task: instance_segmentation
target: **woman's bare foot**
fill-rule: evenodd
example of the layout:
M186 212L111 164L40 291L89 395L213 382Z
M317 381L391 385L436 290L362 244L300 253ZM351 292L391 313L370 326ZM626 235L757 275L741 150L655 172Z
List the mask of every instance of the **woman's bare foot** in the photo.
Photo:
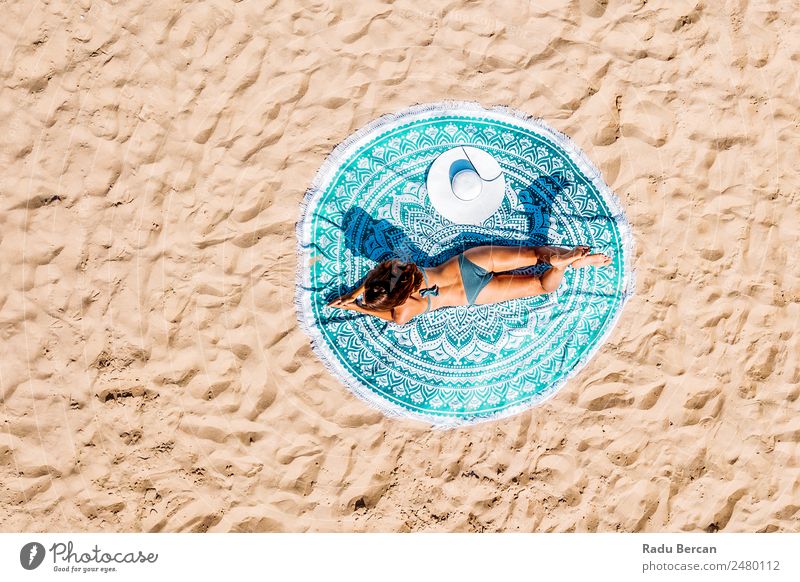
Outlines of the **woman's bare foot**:
M602 253L598 253L585 256L571 262L571 266L574 268L580 268L590 266L605 266L611 263L612 259L608 256Z
M563 269L586 256L590 250L589 246L582 245L574 247L572 250L567 251L560 255L551 257L550 263L554 268Z

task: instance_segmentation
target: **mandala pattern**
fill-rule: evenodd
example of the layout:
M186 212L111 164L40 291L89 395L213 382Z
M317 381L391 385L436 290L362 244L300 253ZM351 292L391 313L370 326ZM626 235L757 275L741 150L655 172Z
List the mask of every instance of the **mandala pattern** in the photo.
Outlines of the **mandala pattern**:
M408 416L439 426L454 426L511 415L547 398L584 365L611 330L626 300L633 293L632 237L619 203L594 167L570 140L541 122L505 108L485 109L473 103L441 103L420 106L377 120L350 137L329 156L306 195L297 229L300 259L296 303L301 324L311 336L313 347L326 366L357 394L390 415ZM370 316L326 307L329 300L356 287L371 268L387 258L398 257L432 267L472 246L483 245L591 245L594 252L604 252L614 259L610 267L568 270L557 293L493 304L443 308L419 316L402 326ZM438 154L460 144L485 149L499 161L506 179L506 196L502 207L479 227L455 224L438 214L428 200L425 183L426 172Z

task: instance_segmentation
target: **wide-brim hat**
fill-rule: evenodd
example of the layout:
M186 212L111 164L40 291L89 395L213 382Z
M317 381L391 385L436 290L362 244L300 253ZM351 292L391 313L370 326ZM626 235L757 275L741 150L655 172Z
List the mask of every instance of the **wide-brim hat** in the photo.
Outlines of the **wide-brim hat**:
M505 180L500 165L494 157L484 150L470 146L457 146L444 152L435 159L428 172L426 183L429 198L434 208L447 219L459 224L467 224L480 225L500 208L505 195Z

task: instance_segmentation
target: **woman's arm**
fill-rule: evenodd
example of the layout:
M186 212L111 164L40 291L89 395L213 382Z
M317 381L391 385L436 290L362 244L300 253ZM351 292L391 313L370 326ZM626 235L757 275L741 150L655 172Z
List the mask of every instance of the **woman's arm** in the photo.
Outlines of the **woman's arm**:
M365 285L363 283L361 286L349 293L347 293L331 301L327 305L330 307L338 307L340 308L347 304L351 304L355 301L356 297L362 293L365 289Z
M381 311L369 309L357 304L357 298L364 290L364 284L357 289L351 292L341 296L329 302L326 306L337 308L350 310L378 317L385 320L396 322L394 308L390 311Z
M369 315L372 315L388 321L396 322L394 310L388 311L371 310L355 304L356 303L347 303L336 307L355 311Z

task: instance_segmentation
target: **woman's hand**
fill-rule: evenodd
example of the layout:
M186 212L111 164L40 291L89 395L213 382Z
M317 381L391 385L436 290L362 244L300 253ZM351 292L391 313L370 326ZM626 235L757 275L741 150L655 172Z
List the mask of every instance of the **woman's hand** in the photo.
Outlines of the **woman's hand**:
M348 308L347 306L355 303L356 298L364 291L364 285L362 285L355 290L351 292L341 296L333 300L327 304L329 307L342 308Z
M347 299L340 297L334 300L333 300L327 304L328 307L346 309L350 308L354 303L356 299Z
M357 294L350 299L346 299L347 296L340 297L328 303L328 307L334 307L342 309L350 310L369 315L375 316L382 319L399 323L395 316L395 312L394 309L387 311L377 311L358 305L354 299L359 295Z
M344 308L351 302L342 296L330 301L327 305L328 307L337 308Z

